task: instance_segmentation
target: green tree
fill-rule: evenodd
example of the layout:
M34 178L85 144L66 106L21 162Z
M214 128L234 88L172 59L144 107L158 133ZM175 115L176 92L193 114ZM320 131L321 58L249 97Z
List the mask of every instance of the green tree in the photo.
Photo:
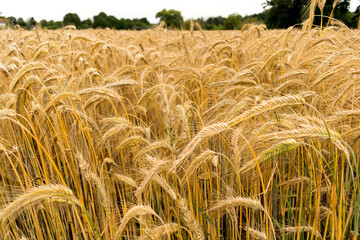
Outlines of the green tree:
M48 24L48 21L44 19L43 19L39 22L42 28L46 28Z
M85 29L92 28L93 24L92 20L89 18L88 19L81 21L81 23L79 29Z
M322 15L321 12L319 8L316 8L314 22L312 22L316 25L320 25L321 23L321 14L323 21L323 25L326 25L330 17L334 18L342 22L348 26L351 26L352 13L349 10L350 4L349 0L342 0L338 1L338 2L334 9L333 10L333 6L334 0L327 0L323 10L323 11Z
M21 17L17 19L17 24L21 27L23 28L26 27L26 23L23 19L23 17L22 19Z
M71 25L75 25L78 29L81 23L81 21L79 17L76 13L68 13L64 16L63 21L64 26Z
M104 12L100 12L99 14L93 17L94 21L93 19L93 27L96 28L104 28L111 27L111 23L108 21L108 17Z
M133 21L133 25L132 29L136 30L140 30L148 28L150 25L149 21L145 18L137 19L136 18L131 21Z
M160 21L164 21L170 29L171 28L181 28L183 22L183 18L180 11L179 11L172 9L168 10L164 9L163 10L159 12L156 14L156 18L160 18Z
M349 11L350 5L350 0L340 0L333 11L333 17L341 21L348 26L351 26L352 16L353 14ZM330 16L333 6L333 4L334 0L327 0L324 11L324 14L326 16ZM325 12L326 9L327 12Z
M351 21L351 27L355 28L359 26L358 25L360 14L360 4L356 9L354 13L353 14Z
M29 29L33 29L36 25L37 21L36 23L36 20L32 17L28 19L26 23L26 27Z
M50 21L47 21L46 28L49 29L57 29L56 23L52 20L48 20Z
M244 24L251 23L264 23L265 21L266 15L266 11L262 11L264 12L248 15L243 18L243 20Z
M10 25L10 26L14 27L17 23L17 19L15 17L11 16L6 18L8 19L7 20Z
M58 29L62 27L63 25L64 24L60 21L56 21L56 22L52 20L49 20L47 23L46 28L49 29Z
M243 19L241 15L237 14L233 13L235 14L230 14L224 21L224 25L225 29L230 30L240 29L242 27Z
M213 30L222 29L226 18L222 17L223 16L219 16L217 17L211 17L206 20L203 25L203 28L209 30Z
M217 16L219 17L211 17L206 20L206 23L218 26L219 25L223 25L225 20L225 18L221 16Z
M304 12L306 5L306 1L300 0L267 0L266 5L271 7L266 13L265 23L268 28L287 28L296 24L301 23Z
M109 26L107 27L112 28L117 28L119 20L115 17L110 15L108 16L106 17L108 18L106 18L109 23Z
M121 18L118 23L117 29L129 29L128 23L127 19Z
M266 15L265 22L268 28L285 28L301 23L304 16L307 11L308 7L307 1L301 0L267 0L265 5L271 7L270 9L266 10ZM352 15L349 11L350 0L339 0L334 10L333 11L333 6L334 0L327 0L325 6L323 10L323 19L325 24L330 16L331 16L343 22L348 25L352 24L351 23L351 19ZM314 20L314 25L320 25L321 19L320 15L321 15L319 8L317 8L315 14L316 16Z

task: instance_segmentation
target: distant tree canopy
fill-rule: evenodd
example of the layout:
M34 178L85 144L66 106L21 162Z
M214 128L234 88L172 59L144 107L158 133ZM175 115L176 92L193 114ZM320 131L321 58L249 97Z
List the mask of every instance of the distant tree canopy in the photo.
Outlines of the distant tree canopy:
M163 10L159 12L156 14L156 18L160 18L160 21L164 21L166 23L169 28L181 28L183 22L183 18L180 11L175 10L171 9L169 10L163 9Z
M207 21L202 20L203 28L207 30L215 30L223 27L224 23L224 22L226 18L222 17L223 16L220 16L216 17L211 17L206 20Z
M125 18L118 19L114 16L109 15L106 15L103 11L96 16L94 16L94 20L92 26L92 27L97 28L110 28L119 30L120 29L126 29L139 30L149 28L151 25L147 19L146 18L136 19L138 18L132 19L123 19ZM90 25L90 21L86 24Z
M205 19L201 17L194 19L184 21L180 11L172 9L168 10L164 9L156 13L155 17L160 21L164 21L169 29L181 29L179 28L189 29L191 20L199 23L204 30L232 30L241 29L244 24L253 23L261 24L265 23L268 28L286 28L301 23L307 16L309 5L309 1L305 0L264 0L264 4L267 9L260 13L243 16L237 13L230 14L226 17L219 16L215 16ZM32 16L25 21L22 17L17 19L11 16L6 18L9 26L19 26L26 29L31 29L37 26L47 29L56 29L61 28L67 25L74 25L79 29L100 28L139 30L150 28L153 25L145 18L133 18L135 19L120 18L120 19L102 12L90 19L81 20L76 13L68 13L63 17L63 21L41 20L38 24ZM323 26L325 27L330 17L341 21L348 26L354 28L358 26L360 14L360 5L355 12L349 12L350 0L339 0L333 9L334 0L327 0L322 13L320 11L318 7L315 12L314 25L320 25L322 19ZM320 15L324 16L321 19Z
M235 14L230 14L224 21L224 25L225 29L231 30L240 29L242 25L243 21L243 17L241 15L234 13Z
M303 12L303 8L305 7L306 2L302 0L267 0L266 4L271 7L266 14L265 22L268 28L286 28L294 25L301 22Z
M82 29L86 29L91 28L93 27L93 23L91 19L89 17L88 19L81 21L80 27L78 28Z
M30 27L30 29L35 27L37 22L36 21L33 17L32 17L28 19L26 23L26 27L27 25L29 29Z
M360 14L360 6L358 6L353 15L351 19L351 27L357 27L358 25Z
M15 26L17 23L17 19L15 17L11 16L7 18L8 22L11 26Z
M64 16L63 21L64 26L70 25L74 25L78 28L80 27L81 21L79 17L76 13L68 13Z
M93 27L96 28L107 28L107 27L111 28L112 26L112 24L108 17L104 12L100 12L99 14L93 17Z
M265 4L271 9L266 10L266 15L265 22L268 28L285 28L301 23L303 19L308 11L309 6L308 1L300 0L267 0ZM349 0L339 0L334 10L333 11L333 6L334 0L327 0L325 6L323 10L323 20L326 24L330 16L339 20L346 24L351 27L353 15L349 10L350 2ZM320 25L321 19L320 15L322 15L318 7L315 13L316 16L314 20L314 25Z
M333 6L334 0L327 0L323 11L323 15L329 17L327 16L332 16L332 17L341 21L345 24L349 26L351 26L351 20L353 15L354 14L349 11L350 5L350 0L340 0L335 7L333 11ZM318 18L315 18L315 24L319 25L320 21L320 17L316 17ZM319 9L317 7L316 15L320 15L321 14ZM326 23L328 19L326 17L325 21Z
M241 29L244 24L252 23L259 24L264 23L265 18L265 14L264 12L262 13L254 14L245 16L243 17L240 15L235 13L231 14L227 17L218 16L216 17L210 17L206 19L202 18L192 19L192 21L197 22L201 25L203 29L210 30L232 30ZM184 25L186 29L189 29L190 25L190 20L186 20Z
M21 17L17 19L17 24L21 27L26 27L26 23L23 19L23 17L22 19Z

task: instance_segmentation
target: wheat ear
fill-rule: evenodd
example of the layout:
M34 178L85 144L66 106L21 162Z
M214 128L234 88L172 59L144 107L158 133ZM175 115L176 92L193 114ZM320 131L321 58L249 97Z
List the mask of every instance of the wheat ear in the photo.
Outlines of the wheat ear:
M297 105L303 104L305 103L305 99L300 95L286 95L288 96L279 97L266 101L265 101L257 106L254 107L235 118L227 123L230 127L232 127L255 116L261 115L262 114L268 111L276 109L281 107Z
M88 162L84 159L82 154L81 153L77 153L77 158L82 175L83 174L87 181L92 181L96 184L95 185L97 188L102 200L101 204L103 205L107 217L110 217L110 201L106 193L106 191L99 177L91 168Z
M264 151L259 155L258 160L259 165L260 165L277 156L283 153L291 151L297 148L300 145L293 139L289 139L282 142L276 144L272 146ZM248 161L245 165L240 168L239 172L242 174L255 169L257 165L255 160L251 160L253 161Z
M247 227L246 226L246 231L249 233L252 238L260 240L267 240L266 234L260 231L253 228Z
M175 191L166 181L165 179L159 176L154 176L153 180L163 188L169 195L178 205L181 212L182 217L185 223L186 223L190 230L193 234L194 239L200 240L204 240L205 238L203 233L198 223L194 217L193 216L186 202L186 199L183 198L178 194Z
M284 227L282 230L288 234L293 234L299 232L307 232L312 233L320 239L322 239L322 236L319 231L318 231L314 229L310 226L298 226L296 227Z
M116 231L113 239L116 240L118 240L119 239L127 224L130 220L137 216L152 215L153 215L161 219L154 211L150 206L139 205L130 209L125 215L121 221L121 222L117 230Z
M229 208L233 208L238 206L247 207L256 210L264 210L263 206L261 205L260 201L249 198L237 197L233 197L235 198L230 198L223 200L220 201L214 206L210 209L209 208L209 212L211 212L219 210L225 210Z
M78 199L74 195L71 189L67 188L66 186L60 185L43 185L45 186L36 187L31 189L23 194L19 196L13 201L5 206L0 212L0 222L2 226L9 218L16 218L22 211L35 205L42 202L61 202L70 203L78 205L79 203Z

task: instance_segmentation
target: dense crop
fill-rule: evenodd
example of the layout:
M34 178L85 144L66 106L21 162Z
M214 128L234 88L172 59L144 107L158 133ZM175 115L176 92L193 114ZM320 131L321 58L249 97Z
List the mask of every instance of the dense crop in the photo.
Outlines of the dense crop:
M167 31L161 27L141 32L103 30L78 30L64 29L55 31L37 30L32 31L2 30L0 37L0 239L340 239L357 238L359 230L360 200L359 196L360 78L360 43L359 32L336 26L303 30L293 28L270 31L261 26L250 25L239 31Z

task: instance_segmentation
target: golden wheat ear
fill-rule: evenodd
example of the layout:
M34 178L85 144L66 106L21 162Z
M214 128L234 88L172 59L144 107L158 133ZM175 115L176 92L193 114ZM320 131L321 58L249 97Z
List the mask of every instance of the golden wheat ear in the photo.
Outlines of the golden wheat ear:
M323 239L322 236L319 231L310 226L300 226L292 227L288 226L290 227L285 227L281 229L288 235L290 235L298 233L307 232L314 236L315 236L319 239Z
M253 239L262 240L267 240L266 234L260 231L250 227L245 227L245 229Z
M129 221L138 216L152 215L160 219L161 221L161 219L154 211L150 206L138 205L139 206L135 206L132 208L126 213L121 221L121 222L114 235L113 239L116 240L120 239L121 235Z
M82 154L78 152L76 155L77 161L78 161L81 173L83 174L86 180L90 182L93 181L97 189L100 196L101 201L101 205L104 207L105 213L109 219L110 215L110 201L107 194L105 187L97 173L93 171L90 165L85 159Z
M0 224L3 225L10 219L14 219L18 216L24 211L28 209L32 209L35 205L43 203L47 203L58 202L79 205L79 201L74 195L71 189L65 186L61 185L43 185L45 186L36 187L31 189L15 198L12 202L4 206L0 212Z
M217 135L223 132L229 128L229 125L226 123L218 123L211 125L202 129L190 142L183 150L178 157L170 171L174 171L183 164L183 163L188 156L204 141L209 138Z
M228 208L233 208L238 206L247 207L256 210L264 210L263 206L262 205L259 200L255 200L251 198L235 197L233 198L231 198L219 201L215 206L208 210L209 212L218 211L223 211L227 209Z
M20 81L27 73L32 71L46 69L46 67L43 63L39 62L30 62L22 67L17 73L10 85L9 88L13 91Z
M162 239L179 230L180 226L178 224L174 223L168 223L152 228L144 229L144 235L139 237L138 240L143 240L158 239Z

